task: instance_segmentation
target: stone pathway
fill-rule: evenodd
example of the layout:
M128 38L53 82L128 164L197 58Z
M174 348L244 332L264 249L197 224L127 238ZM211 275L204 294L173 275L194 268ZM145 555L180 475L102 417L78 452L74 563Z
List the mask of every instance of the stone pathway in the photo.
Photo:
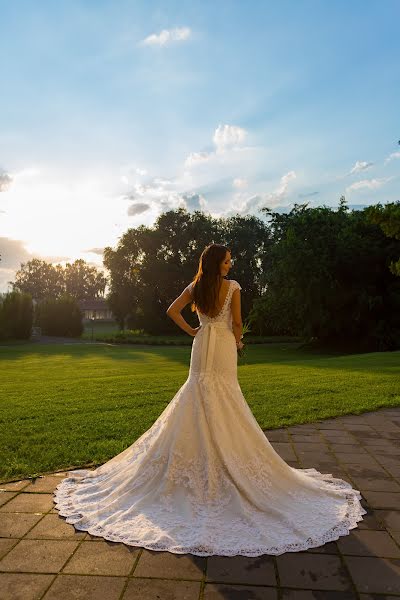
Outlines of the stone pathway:
M100 600L309 600L393 600L400 597L400 408L394 408L265 432L278 453L291 465L302 468L314 467L324 473L331 473L348 481L363 494L363 505L369 512L350 534L326 545L303 552L284 554L276 557L265 555L258 557L201 557L152 551L107 541L83 532L78 532L60 516L54 506L52 493L57 484L69 472L55 473L38 478L0 484L0 600L67 600L71 599Z

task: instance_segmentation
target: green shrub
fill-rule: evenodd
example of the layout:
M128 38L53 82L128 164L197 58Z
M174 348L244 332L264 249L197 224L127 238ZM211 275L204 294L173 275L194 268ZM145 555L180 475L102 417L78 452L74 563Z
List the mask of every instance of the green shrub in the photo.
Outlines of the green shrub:
M83 334L84 326L82 320L83 315L75 299L71 296L67 294L63 294L60 298L47 298L41 301L37 308L37 321L42 330L42 334L49 335L71 337L79 337Z
M0 339L29 339L31 335L32 324L33 320L33 307L32 298L29 293L16 291L13 291L0 295Z

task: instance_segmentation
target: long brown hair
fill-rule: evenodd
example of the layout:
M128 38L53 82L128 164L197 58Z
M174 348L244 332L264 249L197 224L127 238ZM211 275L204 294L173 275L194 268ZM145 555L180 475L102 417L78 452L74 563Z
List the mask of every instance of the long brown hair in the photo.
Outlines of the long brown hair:
M203 251L200 257L197 273L193 279L194 285L192 291L193 300L191 306L192 313L197 309L202 313L206 315L215 310L219 296L220 287L222 283L222 278L220 272L220 265L225 260L226 252L230 252L229 248L221 244L217 244L211 243Z

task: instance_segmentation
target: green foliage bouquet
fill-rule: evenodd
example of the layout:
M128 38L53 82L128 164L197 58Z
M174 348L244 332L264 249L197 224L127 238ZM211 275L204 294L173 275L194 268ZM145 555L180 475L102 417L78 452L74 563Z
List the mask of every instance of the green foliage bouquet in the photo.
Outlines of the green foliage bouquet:
M245 350L245 346L241 347L243 348L237 348L238 357L240 358L244 358L246 353ZM248 323L244 323L242 331L242 338L243 338L245 334L251 331L251 330L249 327Z

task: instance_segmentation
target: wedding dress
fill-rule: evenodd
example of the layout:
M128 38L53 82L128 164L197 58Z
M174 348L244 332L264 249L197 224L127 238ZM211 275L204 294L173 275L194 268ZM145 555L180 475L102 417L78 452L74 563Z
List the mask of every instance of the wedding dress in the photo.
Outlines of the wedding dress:
M60 514L78 530L113 541L158 551L167 551L178 554L243 556L276 555L316 547L348 534L367 511L360 504L361 494L345 481L312 469L300 469L289 466L275 451L258 424L243 395L237 379L237 350L232 327L231 301L233 291L241 286L234 280L229 280L229 288L224 304L218 315L212 318L197 311L201 326L193 340L188 378L152 426L129 447L95 470L82 469L73 471L56 488L53 499Z

